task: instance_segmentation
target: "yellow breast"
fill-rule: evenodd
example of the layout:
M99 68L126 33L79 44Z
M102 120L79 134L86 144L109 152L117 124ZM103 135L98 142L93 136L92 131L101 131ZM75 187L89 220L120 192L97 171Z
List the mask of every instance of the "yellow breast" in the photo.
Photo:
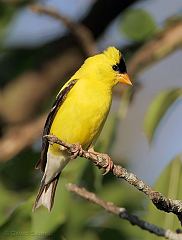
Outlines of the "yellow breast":
M103 84L97 85L92 84L88 81L84 81L78 80L78 81L68 94L64 102L61 106L57 113L50 129L50 133L55 135L62 140L69 143L77 143L81 144L86 149L97 137L105 121L110 108L111 102L111 91L106 88L104 89ZM56 150L56 146L52 147Z

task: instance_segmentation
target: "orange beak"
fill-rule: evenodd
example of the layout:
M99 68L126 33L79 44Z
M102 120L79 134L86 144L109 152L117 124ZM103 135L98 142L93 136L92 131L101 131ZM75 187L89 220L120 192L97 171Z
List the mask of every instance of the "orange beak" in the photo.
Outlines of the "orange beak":
M129 85L133 85L127 73L125 73L123 74L121 73L117 75L118 82L123 83Z

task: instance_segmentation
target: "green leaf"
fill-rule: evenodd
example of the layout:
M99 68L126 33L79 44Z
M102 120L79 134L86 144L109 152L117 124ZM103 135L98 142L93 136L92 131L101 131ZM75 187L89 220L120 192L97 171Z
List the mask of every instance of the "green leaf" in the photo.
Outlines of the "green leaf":
M131 9L127 11L126 12L121 20L120 28L125 35L132 40L138 41L142 41L152 36L156 31L156 24L153 17L146 11L142 9Z
M144 130L150 142L151 140L152 142L155 133L162 119L168 110L174 102L178 99L182 97L182 89L178 88L177 89L167 90L160 92L155 98L149 107L145 116L144 123Z
M182 181L182 165L181 156L177 156L176 158L172 160L170 164L166 167L158 179L154 187L154 189L163 193L166 197L174 199L182 199L182 189L180 185ZM155 207L152 203L150 203L148 208L146 220L157 225L166 229L170 229L174 231L179 228L180 228L180 223L177 217L173 214L166 213L158 210ZM147 239L150 240L155 240L156 236L149 234L148 235ZM146 240L146 234L145 236L144 240L145 238Z

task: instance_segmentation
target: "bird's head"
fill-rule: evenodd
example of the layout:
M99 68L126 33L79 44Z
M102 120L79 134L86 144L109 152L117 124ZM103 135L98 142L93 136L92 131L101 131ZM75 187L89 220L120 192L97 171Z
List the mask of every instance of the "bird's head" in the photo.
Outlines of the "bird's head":
M100 81L111 87L115 85L120 82L125 84L132 85L132 84L127 73L127 71L124 59L122 55L119 50L118 50L114 47L108 47L104 52L96 55L87 59L84 64L82 70L87 74L87 78L89 74L91 79L96 79L94 80Z
M105 70L110 77L113 81L114 85L118 83L118 82L130 85L132 85L132 84L128 75L127 72L125 61L120 51L118 50L114 47L108 47L103 53L106 59L105 62Z

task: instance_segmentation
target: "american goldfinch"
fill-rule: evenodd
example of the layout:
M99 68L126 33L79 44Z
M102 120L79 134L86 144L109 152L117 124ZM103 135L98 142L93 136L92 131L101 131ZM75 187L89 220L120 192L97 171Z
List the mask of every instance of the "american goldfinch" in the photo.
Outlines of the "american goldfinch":
M105 122L111 105L112 97L112 88L119 82L131 85L132 84L127 73L125 62L121 53L114 47L110 47L102 53L96 55L88 58L80 68L62 88L58 94L55 102L47 118L44 129L43 135L51 134L68 143L79 144L81 145L83 149L87 150L93 146L101 131ZM67 165L71 158L70 154L66 150L62 149L57 144L49 145L48 140L43 137L42 144L41 158L37 165L41 170L44 173L42 178L40 187L34 206L34 210L43 204L50 212L53 205L56 187L61 173L64 167Z

